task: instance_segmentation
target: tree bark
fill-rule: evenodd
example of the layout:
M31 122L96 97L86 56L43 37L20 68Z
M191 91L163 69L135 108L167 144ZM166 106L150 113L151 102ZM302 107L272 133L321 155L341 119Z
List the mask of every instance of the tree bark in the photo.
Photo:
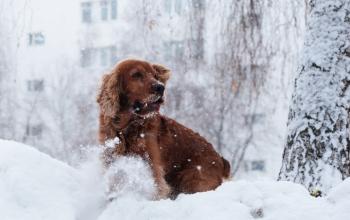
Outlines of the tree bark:
M279 180L286 180L302 184L312 193L318 192L326 194L329 189L346 178L350 176L350 132L349 128L350 124L349 114L350 108L350 57L348 51L350 47L350 0L309 0L309 12L306 36L304 47L303 58L295 82L288 122L288 134L283 155L282 165L279 176Z

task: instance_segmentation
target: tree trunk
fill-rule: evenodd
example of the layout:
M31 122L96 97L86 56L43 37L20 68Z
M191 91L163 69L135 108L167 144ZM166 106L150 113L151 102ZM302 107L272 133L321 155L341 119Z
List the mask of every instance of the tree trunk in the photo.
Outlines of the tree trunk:
M312 193L316 192L325 193L333 186L350 176L350 132L349 128L350 124L349 114L350 104L350 0L310 0L309 5L309 13L303 57L295 82L288 123L288 135L283 156L282 165L278 180L287 180L302 184Z

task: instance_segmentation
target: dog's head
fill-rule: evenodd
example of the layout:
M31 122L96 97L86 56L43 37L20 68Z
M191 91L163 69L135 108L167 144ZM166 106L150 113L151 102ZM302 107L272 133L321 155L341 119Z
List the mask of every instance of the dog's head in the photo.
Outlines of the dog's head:
M110 117L116 117L120 111L129 111L140 115L144 115L153 112L159 111L160 106L164 101L164 93L166 81L169 79L170 74L170 70L163 66L158 64L152 64L148 62L140 60L133 60L130 59L119 62L111 73L104 75L101 88L97 100L100 106L100 109L103 114Z

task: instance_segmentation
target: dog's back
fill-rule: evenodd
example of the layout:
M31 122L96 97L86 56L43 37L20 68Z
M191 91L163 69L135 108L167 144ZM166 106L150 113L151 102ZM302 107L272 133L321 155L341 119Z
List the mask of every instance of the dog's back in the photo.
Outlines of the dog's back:
M216 152L211 144L206 141L203 137L175 121L164 116L159 116L160 118L159 122L160 124L158 133L159 139L158 147L160 151L164 165L165 178L167 182L173 189L173 194L184 193L192 193L206 191L214 189L221 184L223 180L229 177L230 171L230 164Z

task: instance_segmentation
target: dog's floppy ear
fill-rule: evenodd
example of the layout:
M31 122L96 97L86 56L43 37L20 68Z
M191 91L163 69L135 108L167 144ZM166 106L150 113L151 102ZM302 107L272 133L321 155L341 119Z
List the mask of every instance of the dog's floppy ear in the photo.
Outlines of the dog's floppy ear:
M157 75L159 80L160 81L165 84L166 84L166 83L170 76L170 69L169 69L166 67L162 65L158 64L152 64L152 66L156 71L159 74Z
M118 81L118 76L117 74L109 73L111 74L106 74L103 76L102 83L97 99L98 105L99 103L101 113L109 117L116 117L120 107L120 103L119 99L120 95L120 87Z

